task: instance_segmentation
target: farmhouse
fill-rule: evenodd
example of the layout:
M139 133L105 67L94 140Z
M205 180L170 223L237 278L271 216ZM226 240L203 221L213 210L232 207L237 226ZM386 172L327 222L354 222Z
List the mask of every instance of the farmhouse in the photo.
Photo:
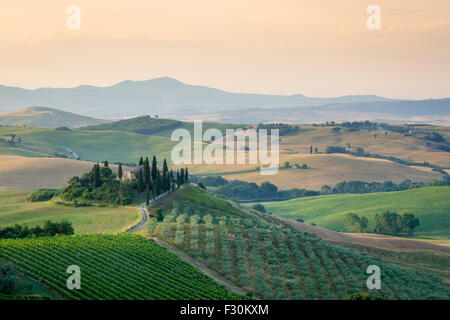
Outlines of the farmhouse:
M136 175L138 171L142 169L143 171L143 165L139 165L141 166L134 167L127 170L126 168L124 171L124 173L122 179L125 180L125 179L134 180L136 179Z

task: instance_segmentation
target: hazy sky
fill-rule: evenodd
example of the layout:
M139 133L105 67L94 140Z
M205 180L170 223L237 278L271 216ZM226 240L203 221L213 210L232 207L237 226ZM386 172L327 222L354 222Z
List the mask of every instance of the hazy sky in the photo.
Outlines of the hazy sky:
M141 80L163 76L169 76L191 84L207 85L230 91L290 94L300 93L305 95L325 97L349 94L376 94L397 98L429 98L450 97L450 0L219 0L38 0L2 0L0 6L0 84L30 88L54 86L70 87L82 84L109 85L126 79ZM81 29L71 31L66 27L67 7L74 4L81 8ZM368 16L366 10L369 5L378 5L381 9L381 30L367 30L366 23Z

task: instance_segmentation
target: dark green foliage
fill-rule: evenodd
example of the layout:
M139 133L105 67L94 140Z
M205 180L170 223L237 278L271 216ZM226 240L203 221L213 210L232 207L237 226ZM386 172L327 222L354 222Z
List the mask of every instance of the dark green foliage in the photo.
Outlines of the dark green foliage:
M341 194L344 193L361 193L359 194L367 193L380 192L401 191L419 187L425 186L425 184L420 182L419 183L413 182L410 180L406 180L398 184L391 182L393 181L377 182L367 182L355 180L353 181L344 181L336 184L336 185L329 193ZM321 187L325 188L326 186Z
M46 201L50 200L51 199L55 196L60 194L61 192L60 190L56 189L41 189L33 191L27 198L27 201L31 202Z
M364 232L366 231L368 226L368 222L367 218L363 217L359 217L359 216L353 213L348 213L347 212L345 221L348 228L350 230L353 232Z
M321 194L317 191L300 189L280 190L274 185L269 182L264 182L259 186L255 183L250 183L238 180L234 180L225 185L219 187L213 191L216 194L226 198L241 200L266 200L287 199L299 197L313 196Z
M252 204L251 208L258 211L262 212L266 212L265 207L261 204L258 203L253 205Z
M174 129L182 125L182 122L180 121L165 119L159 119L153 118L147 115L148 116L142 116L130 119L122 120L110 123L103 124L94 126L88 126L81 129L88 130L117 130L122 131L133 132L143 134L152 134L163 131L167 130Z
M375 217L376 222L375 231L377 233L396 235L403 232L409 235L413 234L416 227L420 225L419 219L412 214L406 213L404 215L400 215L394 212L387 211L380 214L376 214Z
M117 175L119 179L122 179L123 175L123 172L122 165L120 162L118 166L118 171Z
M371 296L367 293L355 293L350 295L345 299L348 300L380 300Z
M43 227L39 226L34 227L29 229L27 225L22 226L17 224L12 227L0 228L0 239L5 238L5 239L12 238L25 238L46 236L65 235L74 235L74 230L72 224L67 221L63 221L59 223L54 223L49 220L45 223Z
M80 177L72 177L67 185L62 190L61 196L63 200L72 201L76 200L93 201L100 201L115 204L127 204L131 203L133 196L132 183L128 182L121 182L117 180L115 174L107 167L100 167L97 163L90 172L84 174Z
M15 292L16 286L16 282L15 275L14 266L12 263L8 262L1 262L0 265L0 293L8 294L12 294Z
M144 182L147 187L150 186L151 182L150 168L149 161L148 157L145 158L143 165L143 178Z
M267 129L267 134L270 134L270 130L273 129L278 129L279 131L279 136L284 136L294 134L300 131L300 127L296 125L291 125L283 123L269 123L267 124L258 124L257 129L258 130L263 129Z
M431 141L438 142L443 142L447 141L445 139L440 133L436 132L432 132L432 133L427 134L426 139Z
M327 154L340 153L347 153L347 151L345 147L337 146L327 146L326 151Z
M222 177L220 176L213 176L199 177L191 176L191 182L200 182L206 186L208 186L215 187L224 185L228 183L228 181Z
M156 179L158 169L157 165L157 161L155 156L153 156L151 170L151 177L152 181L155 181Z
M419 219L414 216L414 214L406 213L404 213L401 219L402 231L408 233L406 234L411 235L413 234L416 227L420 226L420 224Z
M137 190L139 193L144 191L145 187L144 176L143 171L141 168L136 174Z
M198 186L203 189L207 189L206 188L202 182L200 182L196 184L198 185Z

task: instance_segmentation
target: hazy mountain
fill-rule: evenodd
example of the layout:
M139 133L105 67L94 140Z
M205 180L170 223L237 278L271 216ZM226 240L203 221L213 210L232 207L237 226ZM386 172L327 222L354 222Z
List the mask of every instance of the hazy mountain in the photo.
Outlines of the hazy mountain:
M106 120L102 120L76 114L46 107L32 107L23 109L2 113L0 113L0 125L23 125L37 127L45 127L49 128L64 127L72 128L75 127L100 124L107 122Z
M52 106L68 111L74 111L96 117L119 117L148 114L191 114L233 109L254 108L277 108L315 106L324 105L332 103L363 103L379 101L389 101L389 99L373 95L365 95L345 96L334 98L311 98L299 94L290 96L278 95L232 93L208 87L189 85L170 78L165 77L142 81L124 81L108 87L100 87L84 85L73 88L42 88L30 90L14 87L0 86L0 111L9 111L31 105Z
M312 107L284 108L279 108L270 110L259 108L223 111L210 114L197 115L196 119L213 120L222 122L237 123L285 122L298 123L324 122L326 121L363 121L367 120L383 122L401 123L405 122L450 125L450 99L429 99L431 100L408 101L395 101L367 102L332 104Z

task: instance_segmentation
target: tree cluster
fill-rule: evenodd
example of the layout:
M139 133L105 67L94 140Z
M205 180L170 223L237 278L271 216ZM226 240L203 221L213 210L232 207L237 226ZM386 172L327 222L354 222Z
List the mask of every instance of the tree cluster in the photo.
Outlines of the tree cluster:
M182 168L178 171L169 170L166 159L163 160L162 170L160 170L155 156L153 156L151 166L148 157L144 160L141 156L139 163L140 168L136 174L136 188L139 193L145 192L148 205L150 197L154 198L165 192L178 188L189 181L189 174L187 168Z
M92 170L84 174L80 177L75 176L71 178L66 186L62 189L61 198L68 201L82 200L91 201L98 201L115 204L130 204L133 199L133 187L131 182L122 182L116 179L116 176L108 166L106 161L102 168L98 163L93 166Z
M258 124L256 129L258 130L262 129L266 129L269 135L271 129L278 129L279 131L279 136L284 136L293 134L297 133L300 129L301 128L297 125L291 125L284 123L269 123L265 124Z
M68 235L73 235L74 231L73 227L71 223L67 221L58 222L54 222L50 221L45 222L44 226L37 226L29 229L27 225L20 225L16 224L15 226L11 227L0 228L0 239L17 238L22 238L41 237L45 236Z
M239 180L235 180L219 187L213 191L216 194L226 198L241 200L276 199L286 199L309 196L319 195L319 191L315 191L302 189L278 190L277 186L269 182L264 182L260 185Z
M420 226L420 220L413 215L415 214L406 213L402 215L389 211L387 211L380 214L375 215L376 224L374 232L384 234L397 235L401 233L405 233L411 236L414 232L416 227Z
M327 185L323 185L321 188L321 194L342 194L346 193L361 194L367 193L382 192L401 191L421 187L426 185L423 183L417 183L410 180L405 180L398 184L391 182L393 181L379 182L367 182L356 180L350 181L345 181L337 183L333 188Z
M348 229L352 232L366 232L367 230L368 225L368 221L366 217L360 217L357 215L353 213L347 213L345 217L345 222Z

